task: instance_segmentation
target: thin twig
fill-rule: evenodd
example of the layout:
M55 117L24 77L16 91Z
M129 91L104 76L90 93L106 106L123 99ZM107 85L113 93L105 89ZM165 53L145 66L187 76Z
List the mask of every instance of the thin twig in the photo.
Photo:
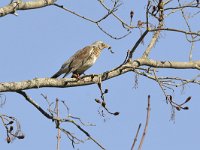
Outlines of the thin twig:
M118 37L116 36L114 36L109 33L104 29L103 30L103 26L102 28L99 23L106 19L106 18L112 14L118 9L116 8L120 6L119 5L113 6L112 10L108 10L108 13L101 18L96 21L94 20L79 14L75 12L68 9L62 5L60 5L56 3L53 4L53 5L62 9L78 17L88 21L92 23L96 24L97 27L104 33L111 38L114 39L118 40L124 38L130 34L132 32L130 31L127 33L123 35Z
M96 24L100 30L111 38L117 40L123 39L124 38L130 34L131 34L131 31L130 31L127 33L121 36L117 37L112 35L103 29L99 24L100 23L96 23Z
M138 150L141 150L144 140L144 139L146 135L149 121L150 115L150 95L148 95L148 100L147 113L145 126L141 140L139 145Z
M90 139L95 143L101 148L104 150L105 148L97 141L85 130L78 124L74 121L67 118L62 119L62 118L55 116L50 115L44 110L33 100L23 91L15 91L20 94L30 103L37 109L46 117L49 119L53 120L54 122L55 120L56 126L58 129L59 127L59 123L62 122L69 122L73 124L81 131Z
M167 96L167 95L164 89L162 84L159 79L158 79L156 75L155 70L153 72L156 80L159 85L165 96L166 98Z
M130 26L126 23L113 12L111 14L121 23L124 28L129 30L130 29L136 28L138 27ZM108 11L109 11L109 8L100 0L98 0L103 7ZM118 3L120 1L115 1L115 3ZM119 7L121 4L118 5L118 6Z
M75 122L73 121L70 122L72 123L80 130L90 139L95 143L101 148L104 150L106 149L98 142L85 130L79 125Z
M60 123L61 122L57 121L57 129L58 127L57 131L58 129L57 134L57 145L56 150L60 150L60 145L61 135L61 131L59 127ZM59 101L60 100L56 99L56 114L58 118L60 117L59 114Z
M97 23L95 21L91 19L81 15L77 13L66 8L62 5L60 5L56 3L53 4L53 5L66 11L76 16L86 20L93 23Z
M152 29L148 31L151 32L152 32L160 30L169 31L173 32L177 32L189 35L193 35L200 36L200 32L196 31L197 32L191 32L178 29L172 28L155 28L157 29Z
M155 32L147 48L144 53L143 52L142 58L147 58L149 55L153 47L156 43L160 35L161 30L158 30L160 29L164 26L163 19L164 21L164 16L162 8L160 8L159 13L159 20L158 18L159 22L157 29L159 29ZM163 5L162 7L164 7ZM147 10L148 12L148 9ZM148 15L147 16L148 18Z
M33 100L26 94L27 93L21 90L20 91L16 91L17 93L21 95L31 104L37 109L46 117L49 119L53 119L54 118L50 115L44 110Z
M188 18L187 18L183 9L184 8L179 9L181 10L181 13L187 27L189 32L192 32L191 28L188 22ZM193 40L194 38L192 34L190 35L192 40L191 41L191 45L189 55L189 61L192 61L192 53L194 45L194 41ZM179 6L181 7L182 6L180 0L178 0ZM189 42L188 38L187 33L186 36L186 38Z
M136 143L139 132L141 127L141 123L140 123L137 130L134 140L132 145L131 150L134 150L135 143Z

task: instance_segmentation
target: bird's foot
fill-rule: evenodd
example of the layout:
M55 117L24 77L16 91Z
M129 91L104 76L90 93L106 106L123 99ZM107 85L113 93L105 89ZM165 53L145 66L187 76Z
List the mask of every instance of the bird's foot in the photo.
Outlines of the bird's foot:
M77 73L73 73L71 77L71 78L75 78L79 80L81 79L79 74Z

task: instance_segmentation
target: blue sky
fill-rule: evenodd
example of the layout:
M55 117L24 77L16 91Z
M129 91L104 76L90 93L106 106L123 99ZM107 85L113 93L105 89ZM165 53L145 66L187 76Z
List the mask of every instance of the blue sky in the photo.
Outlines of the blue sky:
M175 100L180 103L185 100L188 96L192 96L192 100L187 105L191 108L187 111L176 112L176 116L175 123L170 121L171 109L170 105L166 104L164 96L158 84L141 76L139 78L139 84L137 90L134 87L135 74L131 72L110 80L103 82L103 88L108 88L109 92L106 96L107 105L111 111L119 111L120 115L116 117L107 114L104 119L98 114L99 106L93 99L101 97L97 85L61 89L57 88L47 88L28 90L27 93L39 104L46 109L47 105L41 94L47 95L49 100L53 101L57 98L64 100L70 108L70 114L81 118L85 122L96 124L96 127L83 127L108 150L122 150L130 149L139 123L142 123L142 129L139 135L140 138L143 129L146 117L147 95L151 94L151 113L148 131L143 145L143 149L160 149L164 150L173 149L179 149L183 150L194 149L199 149L200 122L198 115L200 112L199 90L199 85L186 85L183 92L179 88L173 93L168 90L168 94L172 94ZM93 67L86 71L86 74L99 73L115 68L124 60L127 50L131 48L140 36L139 30L133 30L131 35L121 40L115 40L110 38L99 30L95 25L66 12L53 6L41 9L24 11L17 12L19 16L9 15L1 18L1 37L0 82L6 82L28 80L32 79L36 77L41 78L52 76L60 67L62 63L79 49L97 40L102 40L112 46L113 54L106 50L102 52L101 56ZM14 116L20 121L22 129L26 136L24 140L15 140L11 144L7 144L5 140L6 135L2 126L0 126L0 148L8 150L19 149L23 150L27 149L31 150L42 149L55 150L56 146L56 137L57 131L54 124L43 116L17 93L5 93L7 100L5 106L0 109L0 113ZM178 34L163 32L157 44L152 51L150 57L156 60L167 60L188 61L188 57L190 46L186 41L184 35ZM81 1L77 2L71 1L58 1L58 3L91 18L96 18L104 15L105 11L99 6L98 2L90 0L86 2ZM137 2L128 0L124 2L117 13L120 17L129 22L129 14L130 10L134 10L135 14L133 23L136 24L138 20L144 20L145 16L145 7L144 2ZM177 76L191 78L200 72L193 70L174 70L164 69L159 71L159 75ZM127 32L111 17L103 23L103 27L115 35L120 36ZM181 27L185 28L185 26L180 26L183 20L179 18L180 14L176 14L167 20L166 25L173 27ZM91 141L87 141L83 144L76 145L75 149L87 150L90 149L99 149L99 147ZM140 45L134 55L134 58L139 58L147 46L151 33L145 38L144 45ZM62 134L61 145L61 149L73 149L70 142L64 134ZM64 127L74 133L79 137L86 137L71 125L67 124ZM195 46L193 56L194 60L199 60L200 52L198 48L200 46L197 42ZM193 29L198 29L198 18L192 20ZM0 2L0 6L6 5L6 1Z

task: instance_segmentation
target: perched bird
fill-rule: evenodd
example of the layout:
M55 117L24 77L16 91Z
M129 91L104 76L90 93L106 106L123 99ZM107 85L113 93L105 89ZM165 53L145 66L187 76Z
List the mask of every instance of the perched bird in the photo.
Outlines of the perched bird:
M110 46L106 44L101 41L96 41L90 45L83 48L78 51L72 56L63 64L58 72L54 74L51 78L56 78L63 74L64 74L63 78L70 73L74 74L71 76L77 78L93 65L96 61L97 59L100 55L101 51L105 48L110 48Z

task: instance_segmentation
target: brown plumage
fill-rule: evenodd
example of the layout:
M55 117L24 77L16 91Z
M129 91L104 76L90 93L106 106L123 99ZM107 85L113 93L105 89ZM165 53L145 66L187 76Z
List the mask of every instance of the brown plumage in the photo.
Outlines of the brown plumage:
M63 78L70 73L73 73L72 77L73 76L79 77L82 74L94 64L100 55L101 51L105 48L110 48L110 46L106 44L101 41L97 41L92 44L88 46L87 46L82 49L78 51L72 56L63 64L58 72L54 74L51 78L56 78L63 74L64 74Z

